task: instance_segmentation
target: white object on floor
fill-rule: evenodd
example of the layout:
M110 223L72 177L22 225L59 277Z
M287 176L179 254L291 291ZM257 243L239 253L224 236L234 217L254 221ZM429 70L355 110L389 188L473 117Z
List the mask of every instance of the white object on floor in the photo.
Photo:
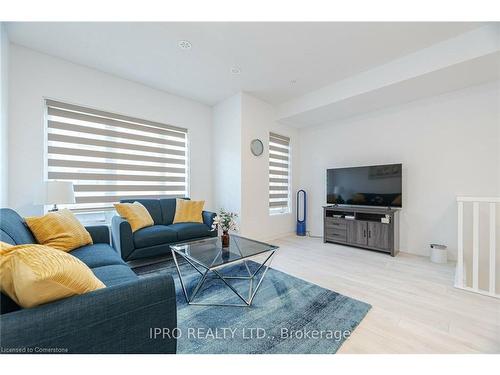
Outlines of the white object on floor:
M430 258L431 262L435 263L439 263L442 264L447 263L447 247L444 245L435 244L431 244L431 254Z

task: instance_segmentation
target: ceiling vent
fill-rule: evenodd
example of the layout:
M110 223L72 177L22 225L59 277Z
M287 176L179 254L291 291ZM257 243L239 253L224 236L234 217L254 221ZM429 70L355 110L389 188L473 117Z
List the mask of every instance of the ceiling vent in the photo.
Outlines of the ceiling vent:
M241 68L237 66L234 66L230 68L230 71L231 73L236 75L241 74Z
M186 40L181 40L179 41L178 42L178 47L183 50L188 50L192 48L192 43Z

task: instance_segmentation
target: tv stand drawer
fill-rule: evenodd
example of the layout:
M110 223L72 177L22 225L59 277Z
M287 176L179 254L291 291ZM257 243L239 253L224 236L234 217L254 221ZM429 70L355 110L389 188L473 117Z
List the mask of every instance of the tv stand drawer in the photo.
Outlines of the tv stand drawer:
M347 224L345 219L337 218L326 218L325 223L327 227L335 228L340 229L346 229L347 225Z
M344 229L337 229L329 227L328 226L325 230L325 236L327 240L335 241L339 241L346 242L347 240L347 231L344 227Z

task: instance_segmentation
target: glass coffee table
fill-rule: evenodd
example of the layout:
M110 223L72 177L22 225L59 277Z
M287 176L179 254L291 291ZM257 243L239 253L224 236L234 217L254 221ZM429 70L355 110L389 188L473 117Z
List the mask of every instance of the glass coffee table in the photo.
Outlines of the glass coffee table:
M221 239L214 237L170 246L184 295L188 304L195 305L228 306L251 306L254 298L271 264L278 247L265 243L235 235L231 235L229 248L222 248ZM238 296L242 303L218 303L198 301L193 301L210 275L220 279L228 289ZM200 276L192 292L188 293L186 286L186 281L179 266L178 256L184 259ZM230 282L237 280L247 280L249 284L249 291L247 297L241 294ZM244 265L244 275L224 275L224 269L239 263ZM250 265L255 267L254 261L258 267L252 272Z

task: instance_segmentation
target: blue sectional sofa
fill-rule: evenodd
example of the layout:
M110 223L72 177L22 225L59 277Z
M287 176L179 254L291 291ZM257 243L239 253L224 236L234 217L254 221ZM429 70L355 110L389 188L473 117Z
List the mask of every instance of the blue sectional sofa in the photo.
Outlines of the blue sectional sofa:
M165 274L139 279L110 244L109 230L107 226L92 226L87 228L92 237L94 244L75 249L70 253L88 265L95 275L105 284L106 288L28 309L21 308L5 294L0 295L0 345L3 352L23 352L31 347L35 352L78 353L176 353L176 342L175 338L150 339L150 328L159 327L171 330L176 327L177 320L175 289L172 277ZM0 209L0 241L12 244L24 244L36 242L32 234L20 216L12 209Z
M212 230L212 224L216 214L212 212L202 211L203 223L179 223L173 224L176 207L176 199L172 198L165 198L163 199L145 199L123 200L120 202L125 203L139 202L144 205L154 220L154 225L152 226L140 229L133 233L130 224L123 218L119 216L112 217L112 241L113 245L125 261L133 261L141 259L162 256L171 254L169 245L176 243L207 237L213 237L217 236L217 232Z

